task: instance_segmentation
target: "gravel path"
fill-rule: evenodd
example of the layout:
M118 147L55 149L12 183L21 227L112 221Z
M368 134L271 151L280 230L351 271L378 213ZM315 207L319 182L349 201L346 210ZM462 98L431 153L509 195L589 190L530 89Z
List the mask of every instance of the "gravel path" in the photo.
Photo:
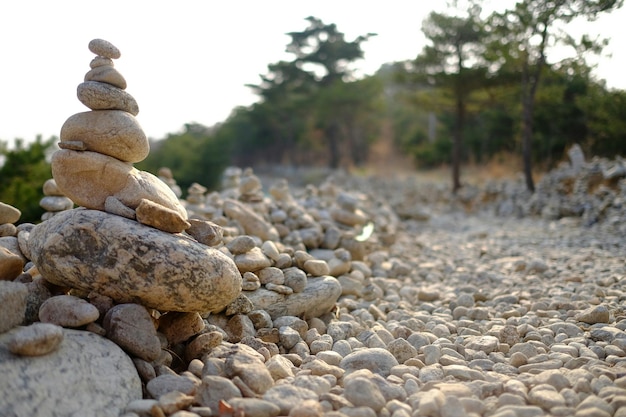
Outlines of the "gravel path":
M177 326L161 324L161 355L153 361L132 358L143 382L143 399L133 400L122 409L122 417L170 416L175 417L231 416L236 417L459 417L609 416L626 417L626 273L624 228L614 215L589 227L583 227L579 217L551 221L537 217L494 217L492 208L466 213L452 199L442 200L440 190L407 183L401 187L379 182L344 182L341 187L355 194L335 197L345 206L360 206L372 219L376 229L363 246L363 260L351 259L345 246L332 250L310 250L316 266L331 252L325 271L332 267L343 292L332 312L306 320L295 316L275 316L262 309L252 310L243 298L233 305L238 314L182 315ZM283 225L292 219L316 225L318 215L325 210L323 185L317 194L307 189ZM266 240L261 247L280 261L286 256L285 270L305 259L302 250L287 256ZM255 239L246 237L253 249L262 254ZM149 331L156 333L151 319L147 317ZM233 233L224 250L234 245ZM373 197L366 194L373 189L381 193ZM119 409L111 409L108 415L117 416ZM254 288L242 292L252 297ZM277 196L285 187L273 190ZM622 207L614 203L615 214ZM198 318L201 330L194 327Z
M549 222L538 219L502 219L480 214L450 213L432 217L429 222L409 222L388 254L372 254L370 258L381 262L372 266L374 276L388 276L371 280L383 296L376 303L346 298L342 299L339 320L370 326L355 337L367 347L383 345L396 355L397 337L404 337L417 352L417 356L390 370L390 379L402 385L407 395L402 407L390 400L379 415L448 416L469 415L518 416L552 415L559 416L626 416L626 325L623 302L626 295L624 286L626 241L603 226L582 229L575 221L565 220Z

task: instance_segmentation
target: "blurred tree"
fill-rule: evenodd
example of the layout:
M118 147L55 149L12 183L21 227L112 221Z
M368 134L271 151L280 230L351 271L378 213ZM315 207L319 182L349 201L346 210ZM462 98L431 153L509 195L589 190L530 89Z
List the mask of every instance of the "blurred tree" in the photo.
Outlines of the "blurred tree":
M363 121L365 117L357 116L357 112L365 112L372 107L363 101L372 99L369 88L357 95L353 89L344 85L355 81L350 66L354 61L363 58L361 44L375 34L362 35L351 41L347 41L344 34L338 30L335 24L326 24L316 17L308 17L309 26L302 32L290 32L291 41L285 50L296 57L293 62L280 62L268 67L269 73L262 77L262 83L251 87L263 100L264 106L256 109L266 117L266 134L273 135L272 139L289 146L305 136L312 141L316 136L314 130L322 131L329 157L329 167L338 168L342 158L341 153L342 141L363 142L361 134L355 134L359 128L355 123ZM358 101L349 113L349 103L354 105Z
M262 98L261 102L252 106L250 113L250 120L258 128L258 136L254 143L250 143L248 149L256 149L263 156L262 160L268 163L293 163L294 150L298 143L302 141L306 135L308 116L310 112L310 97L315 88L316 82L312 74L302 70L292 62L281 61L268 66L268 75L261 76L262 82L258 85L247 85ZM251 161L247 164L251 164L256 161Z
M328 143L335 152L335 158L339 158L333 166L334 159L331 152L331 167L335 168L339 166L343 156L344 163L362 167L367 160L370 145L378 136L380 128L383 102L381 100L382 86L379 80L373 76L358 81L346 82L339 80L327 85L318 91L315 97L315 115L319 125L326 134L328 123L333 123L338 130L335 140Z
M163 140L152 142L150 155L143 161L136 164L137 169L145 170L156 174L159 168L164 167L170 168L175 179L185 195L187 189L192 183L197 182L209 188L217 185L221 173L230 162L229 157L228 146L220 136L216 134L217 128L211 128L195 123L189 123L184 125L183 133L170 134Z
M618 155L626 156L626 91L618 90L606 91L605 85L598 83L591 83L588 87L585 94L577 97L577 101L584 110L586 117L588 132L585 150L593 155L613 158Z
M483 42L486 36L480 16L481 8L472 1L462 16L451 16L436 12L432 12L423 23L422 30L430 42L410 65L410 70L414 75L412 81L431 88L421 90L421 105L429 105L438 110L453 108L454 115L453 138L451 150L452 180L452 190L455 194L461 187L460 172L463 138L470 96L475 91L485 87L487 76L487 69L482 60Z
M547 49L559 43L574 46L579 55L587 51L599 52L605 43L591 40L588 36L584 36L578 43L572 37L557 33L557 24L566 24L579 17L593 20L601 13L620 8L624 0L521 0L516 3L513 9L500 13L494 13L490 19L493 38L491 53L492 62L502 69L511 68L521 75L522 131L522 150L525 180L528 190L533 192L535 188L532 173L532 152L533 118L536 94L541 78L542 72L547 65ZM492 47L498 45L497 49Z
M30 222L35 223L40 221L42 214L46 211L38 205L44 195L42 189L44 182L52 177L50 165L46 158L49 152L58 139L54 136L45 141L39 136L28 146L24 146L24 140L16 139L14 143L14 149L9 149L5 146L0 146L0 151L5 157L4 164L0 169L0 201L18 208L22 213L19 223Z

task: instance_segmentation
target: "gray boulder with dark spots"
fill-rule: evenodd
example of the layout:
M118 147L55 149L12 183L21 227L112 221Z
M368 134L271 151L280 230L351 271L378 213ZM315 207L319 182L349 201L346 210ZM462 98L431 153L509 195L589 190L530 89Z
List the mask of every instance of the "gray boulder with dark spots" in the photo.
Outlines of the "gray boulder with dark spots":
M237 298L241 290L241 276L234 262L223 253L179 234L170 234L122 217L95 210L76 209L61 213L33 228L29 241L33 261L44 278L54 284L108 296L117 303L136 303L162 311L201 312L219 312Z
M0 415L6 417L30 416L55 417L76 415L87 416L118 417L130 401L142 398L141 382L131 359L114 343L93 333L67 329L63 330L64 337L58 349L47 355L30 357L11 354L7 346L17 329L0 335Z

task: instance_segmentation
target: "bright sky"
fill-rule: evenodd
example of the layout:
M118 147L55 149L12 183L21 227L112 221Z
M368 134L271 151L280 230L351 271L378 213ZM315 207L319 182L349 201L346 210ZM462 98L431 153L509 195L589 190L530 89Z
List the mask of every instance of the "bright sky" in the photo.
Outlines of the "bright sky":
M12 145L14 137L32 141L39 133L45 139L58 134L63 123L72 114L89 110L76 99L76 87L82 80L94 55L86 47L92 38L109 40L121 50L122 56L114 64L128 82L127 91L135 97L140 109L138 119L148 136L157 139L179 131L185 123L195 122L210 126L226 119L234 107L253 103L257 99L245 85L259 83L259 74L265 74L268 64L293 57L283 51L290 39L285 33L304 30L308 23L303 19L312 15L327 23L335 23L349 41L370 31L379 34L362 45L366 58L357 64L362 74L372 74L384 63L414 58L425 45L420 23L434 7L443 12L445 0L388 0L384 2L364 0L272 0L268 1L248 0L211 1L207 0L109 0L96 2L81 0L22 0L0 2L0 54L2 61L0 72L0 139ZM626 32L622 27L626 19L626 10L622 9L592 25L582 24L583 31L613 38L605 53L613 53L613 58L603 58L596 73L599 78L606 79L609 87L626 89L626 79L622 76L626 61ZM501 0L490 0L492 4L502 5Z

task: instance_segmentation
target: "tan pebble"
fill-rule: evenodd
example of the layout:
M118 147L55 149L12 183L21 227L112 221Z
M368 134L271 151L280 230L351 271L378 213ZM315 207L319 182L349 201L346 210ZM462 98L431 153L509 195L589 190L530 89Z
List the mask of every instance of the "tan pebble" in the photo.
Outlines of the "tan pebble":
M109 42L105 40L101 39L94 39L89 42L88 47L90 51L97 55L105 57L112 59L116 59L120 58L121 54L118 48Z
M21 211L13 206L0 202L0 224L11 223L16 223L19 219L21 215Z
M294 406L289 412L288 417L321 417L324 415L324 411L321 405L317 400L307 399Z
M185 358L190 361L193 359L199 359L223 342L223 335L218 331L212 331L200 335L187 344L185 351Z
M11 236L15 237L17 234L17 229L15 225L10 223L7 223L0 225L0 237L4 237Z
M62 327L48 323L34 323L27 327L22 327L13 334L8 344L9 350L15 354L25 356L39 356L47 354L55 350L59 346L63 339L63 332Z
M103 65L92 69L85 74L84 81L94 81L107 83L124 90L127 86L127 82L120 72L116 70L113 66Z
M55 180L52 178L45 181L43 187L43 191L44 195L49 196L63 196L62 192L59 190Z
M313 276L322 276L330 274L330 269L327 262L323 260L318 260L314 259L312 260L308 260L304 262L303 269L304 271Z
M21 256L12 252L8 249L4 247L0 246L0 280L6 280L11 281L21 274L24 266L24 262Z
M112 66L114 65L113 61L109 58L108 58L101 56L96 56L90 63L90 68L95 68L101 66Z
M67 327L79 327L95 321L99 318L99 312L97 308L83 299L69 295L59 295L47 299L41 306L39 310L39 317L42 322L55 324Z
M154 227L160 230L172 233L179 233L190 227L190 225L180 213L170 208L161 205L147 199L142 199L140 203L135 210L137 221L143 224Z
M197 313L168 312L159 318L159 331L165 335L170 345L175 345L184 342L204 329L205 324L201 316Z
M183 410L187 408L192 404L194 400L194 396L187 395L177 391L173 391L160 396L158 400L160 406L167 415L170 415L174 413L179 410Z
M188 219L190 226L185 232L191 236L199 242L208 246L216 246L223 242L223 228L216 224L207 220L195 219Z
M510 360L510 364L515 367L519 367L527 364L528 360L526 356L523 353L519 352L515 352L511 355Z
M135 99L125 91L121 89L105 83L94 81L87 81L80 84L77 89L77 94L79 101L92 110L120 110L128 112L135 116L139 113L139 108Z

